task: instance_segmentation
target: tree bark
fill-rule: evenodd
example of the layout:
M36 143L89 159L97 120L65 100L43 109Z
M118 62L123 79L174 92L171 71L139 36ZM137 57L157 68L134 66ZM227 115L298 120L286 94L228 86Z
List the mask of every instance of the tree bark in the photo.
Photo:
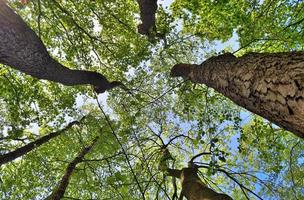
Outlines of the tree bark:
M187 198L189 200L232 200L232 198L226 194L218 193L215 191L211 189L201 181L197 174L198 170L195 166L190 168L184 168L181 170L172 169L168 168L167 171L169 176L175 177L180 179L181 181L182 189L181 194L179 200L183 200L183 196Z
M146 35L149 37L151 33L152 30L152 32L155 31L156 33L156 20L155 16L157 9L157 0L137 0L139 5L140 11L140 16L142 23L143 24L138 25L138 32L141 34Z
M279 126L291 132L304 139L304 52L288 52L286 53L249 53L241 57L237 58L231 54L225 54L208 59L200 65L190 64L178 64L173 67L171 71L171 76L175 77L180 76L189 79L194 83L201 83L213 88L227 97L240 106L244 107L248 110L265 118Z
M62 198L63 198L65 192L72 174L76 167L76 165L83 161L84 158L86 154L90 152L93 147L96 143L99 137L96 137L90 145L83 148L79 154L75 157L73 161L69 163L67 167L64 175L56 188L52 194L45 199L46 200L59 200Z
M201 180L198 175L198 166L192 162L197 156L193 157L190 162L187 163L189 167L180 169L173 169L169 167L168 160L174 160L171 155L169 151L166 147L162 147L161 151L162 155L159 165L159 170L166 172L166 175L176 178L180 179L182 188L181 189L179 200L182 200L184 196L189 200L233 200L231 197L225 194L219 193L211 189L205 184ZM201 153L197 155L202 155ZM205 153L208 154L210 153Z
M20 71L39 79L43 79L60 83L69 86L85 84L89 84L95 87L96 92L101 93L114 87L121 85L121 83L116 81L110 82L101 74L95 72L80 70L72 70L62 65L50 56L41 40L29 26L9 7L5 4L3 0L0 0L0 63L10 66Z
M0 156L0 166L4 164L12 161L17 158L22 156L35 149L43 144L47 143L50 140L58 136L76 124L78 124L85 118L83 118L79 121L74 121L70 123L64 128L58 131L54 132L51 133L40 138L35 141L29 143L11 152L1 155Z

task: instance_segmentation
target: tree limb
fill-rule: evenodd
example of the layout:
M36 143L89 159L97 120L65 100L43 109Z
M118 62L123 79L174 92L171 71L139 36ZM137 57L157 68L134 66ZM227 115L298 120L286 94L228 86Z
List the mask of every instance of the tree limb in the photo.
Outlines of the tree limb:
M85 117L82 118L82 119L78 121L74 121L70 123L64 128L58 131L54 132L51 133L40 138L21 147L11 152L1 155L0 156L0 166L4 164L12 161L17 158L22 156L35 149L43 144L47 143L50 140L58 136L64 132L69 129L74 125L79 124L83 121Z

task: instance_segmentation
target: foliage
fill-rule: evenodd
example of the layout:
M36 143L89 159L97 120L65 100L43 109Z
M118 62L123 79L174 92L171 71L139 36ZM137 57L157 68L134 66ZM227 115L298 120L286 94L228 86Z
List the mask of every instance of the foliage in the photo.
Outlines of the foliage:
M226 41L236 34L239 39L240 54L249 51L284 51L303 50L303 28L304 22L303 1L261 1L189 0L175 0L169 9L160 5L157 15L157 29L166 35L165 40L160 38L150 41L136 32L136 28L139 23L139 10L136 1L108 0L85 1L75 0L60 1L52 0L48 1L34 0L22 5L18 0L10 0L10 4L35 31L42 39L51 54L58 60L71 68L99 71L111 80L121 80L130 90L130 94L120 88L98 96L87 86L67 87L55 83L37 80L1 65L0 72L0 125L2 130L0 134L0 154L4 154L31 142L53 131L62 129L69 121L78 120L87 114L85 121L14 161L1 166L0 183L0 199L44 199L53 191L68 165L85 145L98 135L102 137L93 149L77 167L73 173L65 195L66 199L171 199L174 189L171 178L165 176L159 168L162 147L166 145L175 161L170 160L170 167L179 168L186 167L188 162L196 155L203 152L211 152L194 160L200 167L200 175L203 181L215 190L224 192L237 199L259 199L303 199L303 188L304 164L303 155L304 143L293 135L238 107L225 97L202 85L194 85L186 81L169 78L169 70L176 62L199 63L205 58L225 47L221 45L215 45L218 40Z
M208 40L217 40L226 41L234 34L238 35L241 48L247 51L265 52L275 52L295 50L303 50L303 21L304 17L303 12L303 2L294 0L286 1L277 0L277 1L268 0L262 1L256 0L252 1L240 0L242 1L229 0L206 0L202 1L196 0L189 0L185 1L177 0L173 3L172 8L176 17L180 17L183 21L183 28L185 33L189 33L199 36L203 41Z

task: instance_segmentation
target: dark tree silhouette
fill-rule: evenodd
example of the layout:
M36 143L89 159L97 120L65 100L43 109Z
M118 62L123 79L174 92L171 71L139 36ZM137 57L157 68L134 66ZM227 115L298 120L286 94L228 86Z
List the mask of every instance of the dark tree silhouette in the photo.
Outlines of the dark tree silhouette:
M143 24L138 25L138 32L141 34L146 35L149 37L151 33L152 32L156 32L156 23L155 14L157 10L157 0L137 0L139 5L140 11L140 16L142 23Z
M60 130L53 132L49 133L49 134L42 137L19 148L18 148L13 151L0 155L0 166L4 164L12 161L19 157L20 157L26 154L44 144L48 142L52 139L55 138L63 133L69 129L74 125L79 124L83 121L84 118L83 118L79 121L74 121L70 123L64 128Z

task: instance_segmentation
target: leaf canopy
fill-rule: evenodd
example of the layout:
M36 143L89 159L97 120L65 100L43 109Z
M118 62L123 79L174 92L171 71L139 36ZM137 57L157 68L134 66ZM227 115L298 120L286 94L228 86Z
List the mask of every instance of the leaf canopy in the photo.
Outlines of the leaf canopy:
M8 2L41 38L51 54L62 63L73 69L83 69L100 72L112 80L120 80L130 89L130 93L120 89L116 89L101 95L96 96L91 88L85 86L69 87L51 82L38 80L14 70L7 66L0 65L0 127L0 155L12 151L54 131L60 130L69 122L87 116L82 123L67 130L62 134L12 162L1 166L0 183L0 199L44 199L53 191L62 177L67 166L85 145L98 136L102 137L73 172L67 189L64 195L66 199L145 199L171 199L174 189L170 177L166 177L158 167L161 157L161 148L166 144L174 159L169 161L170 166L177 168L185 167L192 157L202 152L211 152L211 155L198 157L195 162L202 167L199 174L203 181L215 190L229 194L235 199L259 199L303 199L304 153L304 144L302 140L259 117L235 105L228 99L204 85L194 85L186 81L173 79L169 76L170 68L177 63L200 63L206 58L216 54L223 50L233 51L237 50L240 55L248 51L271 52L303 50L304 3L300 1L266 0L262 1L210 0L176 0L168 7L163 5L168 2L159 1L157 14L157 30L166 34L166 40L156 38L152 41L137 33L137 26L140 22L138 3L132 0L101 0L91 1L69 0L64 1L52 0L48 1L32 0L24 4L16 0ZM238 181L231 179L224 171ZM248 189L241 188L240 184Z

